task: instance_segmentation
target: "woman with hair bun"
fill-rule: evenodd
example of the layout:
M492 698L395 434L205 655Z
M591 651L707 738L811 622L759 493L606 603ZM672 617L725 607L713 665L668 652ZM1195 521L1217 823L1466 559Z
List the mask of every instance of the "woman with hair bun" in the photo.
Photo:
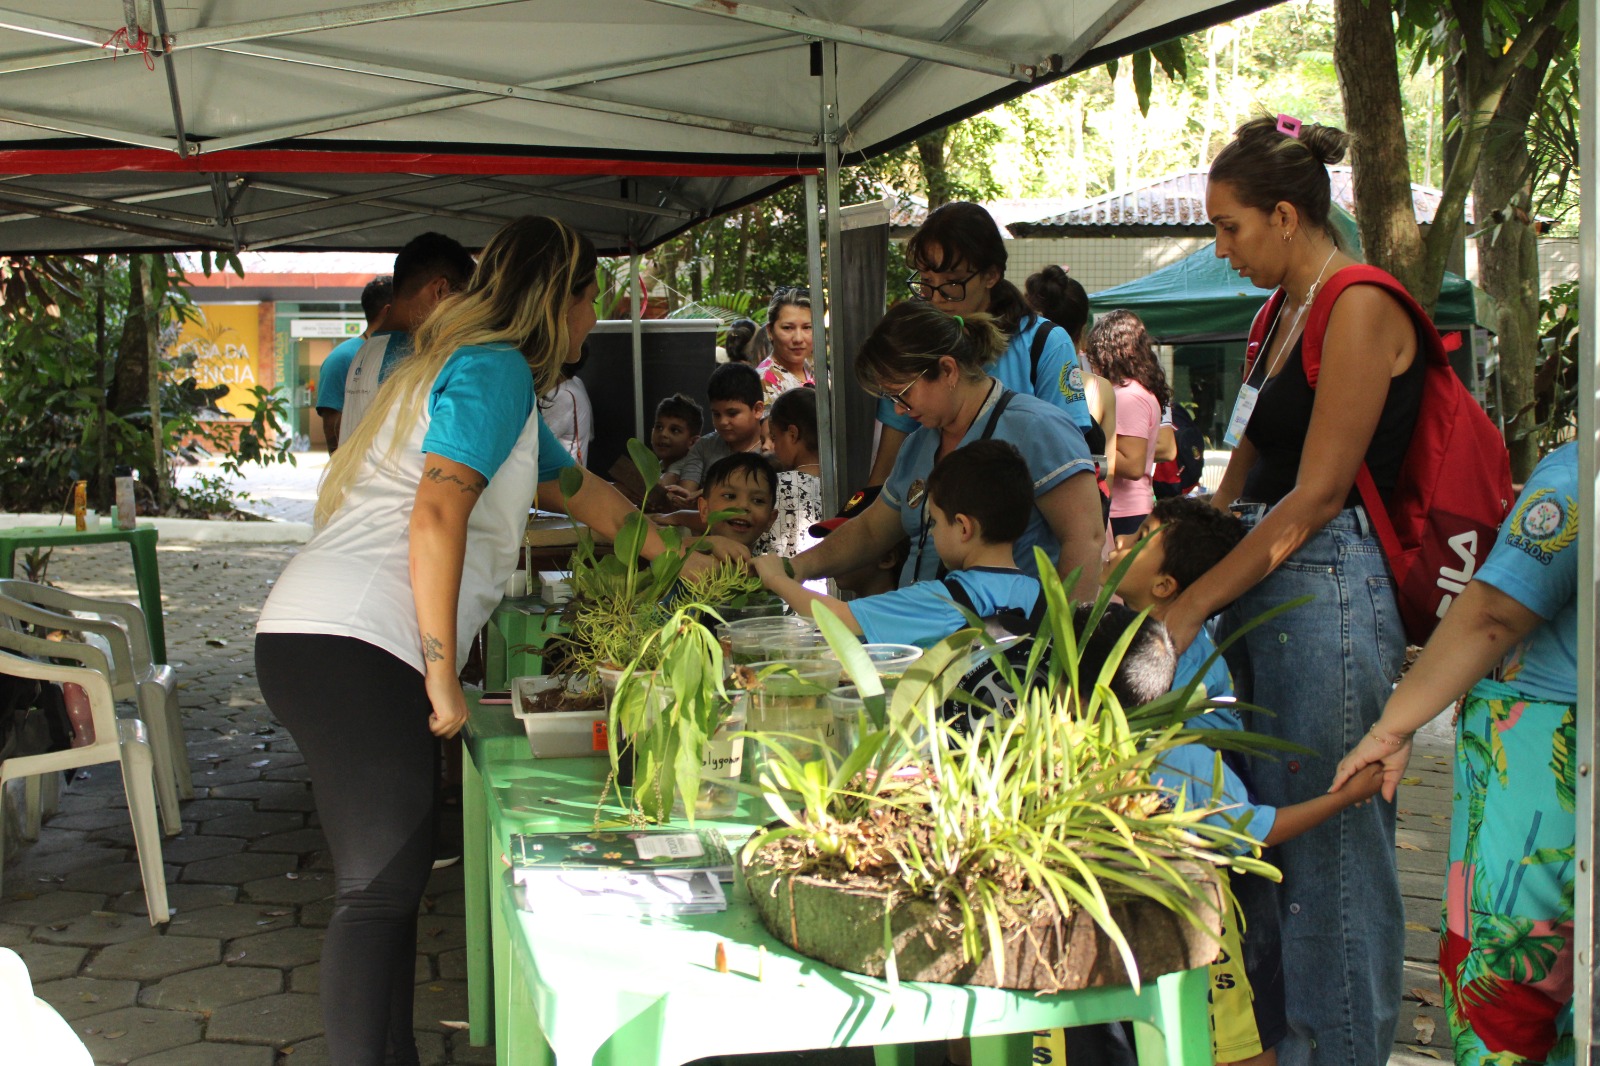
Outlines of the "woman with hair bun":
M1113 387L1121 417L1108 453L1116 456L1110 483L1110 522L1114 536L1130 536L1139 529L1155 503L1151 480L1163 410L1171 401L1171 392L1142 321L1131 311L1117 309L1105 315L1091 328L1083 350L1085 359L1096 374L1105 377Z
M1321 343L1320 374L1313 389L1302 362L1302 334L1316 291L1355 260L1340 248L1329 222L1330 188L1327 166L1342 159L1347 137L1337 128L1262 118L1245 123L1211 165L1206 208L1216 231L1216 254L1259 288L1284 291L1286 299L1250 364L1229 434L1238 441L1213 503L1240 512L1249 533L1233 551L1180 595L1165 619L1181 652L1207 618L1226 608L1219 637L1268 609L1305 595L1311 601L1246 634L1228 653L1240 698L1271 713L1250 716L1248 727L1310 748L1309 753L1253 762L1260 802L1281 808L1326 793L1341 754L1374 726L1401 667L1406 643L1387 562L1354 485L1363 462L1384 495L1393 491L1419 414L1423 369L1417 325L1396 297L1375 284L1353 284L1336 297ZM1377 1066L1388 1060L1400 1000L1405 926L1395 862L1394 805L1381 800L1347 811L1276 850L1284 877L1279 894L1289 1034L1278 1049L1279 1062Z
M993 317L1006 342L998 356L987 364L987 373L1018 394L1033 396L1065 412L1087 439L1094 426L1085 399L1083 378L1074 344L1065 331L1032 311L1015 285L1004 277L1009 254L999 228L987 210L975 203L955 201L937 207L907 242L905 256L912 272L907 281L915 295L943 313L967 317L983 313ZM917 428L917 423L894 406L880 401L876 418L882 426L879 445L868 480L872 486L883 483L906 436Z
M910 538L909 555L901 573L901 586L938 577L942 569L931 534L925 482L937 460L970 441L992 438L1012 442L1027 460L1034 484L1035 506L1014 553L1018 567L1031 574L1036 571L1033 547L1042 546L1064 576L1082 567L1078 588L1083 596L1093 595L1104 537L1092 462L1080 431L1065 412L1030 395L1013 392L989 375L990 366L1007 346L996 319L986 314L951 315L921 301L907 301L892 307L861 347L854 372L867 391L910 417L919 427L907 438L879 495L864 511L792 561L797 580L847 573L878 559L904 538Z

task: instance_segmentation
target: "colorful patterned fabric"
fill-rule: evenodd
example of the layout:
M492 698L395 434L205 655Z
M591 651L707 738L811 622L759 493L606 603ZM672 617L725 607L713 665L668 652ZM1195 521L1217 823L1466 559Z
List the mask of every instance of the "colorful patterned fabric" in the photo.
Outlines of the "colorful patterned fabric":
M1484 681L1471 691L1458 721L1453 813L1439 965L1458 1066L1512 1066L1523 1063L1573 1063L1574 1055L1572 1022L1575 816L1575 707L1570 704L1530 701L1502 682Z
M798 375L786 369L773 358L769 358L758 364L756 368L761 377L763 388L763 400L769 407L783 392L813 384L814 365L810 359L804 363L804 375Z

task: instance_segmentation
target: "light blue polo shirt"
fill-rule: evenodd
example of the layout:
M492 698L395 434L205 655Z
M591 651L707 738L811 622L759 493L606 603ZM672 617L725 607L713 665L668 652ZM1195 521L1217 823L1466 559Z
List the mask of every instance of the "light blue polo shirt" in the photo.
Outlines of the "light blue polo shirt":
M913 644L927 648L970 624L952 598L951 592L943 580L922 581L893 591L850 601L849 607L869 643ZM1038 580L1018 570L981 567L951 572L946 578L960 584L972 601L974 611L981 619L1010 608L1029 614L1035 607L1042 588Z
M1576 444L1567 444L1550 453L1532 472L1512 514L1502 526L1491 554L1475 578L1497 589L1546 620L1510 652L1502 664L1502 681L1534 700L1575 704L1577 683L1576 624L1578 558L1581 552Z
M1064 411L1032 396L1015 393L997 421L993 439L1008 441L1018 449L1028 466L1036 499L1079 473L1093 474L1094 467L1080 430ZM911 548L899 582L902 587L937 577L940 564L927 523L925 482L933 467L940 440L939 431L919 426L905 441L878 499L898 514ZM1059 543L1037 507L1033 508L1022 536L1014 544L1014 560L1024 573L1035 573L1033 548L1040 545L1053 560L1059 555ZM981 438L1004 386L995 383L960 444L965 445Z
M435 380L428 399L430 422L421 450L467 465L489 479L510 453L535 407L533 375L521 352L511 345L498 344L462 347L450 356ZM539 423L539 482L544 483L557 477L563 468L577 464L545 424L541 415Z

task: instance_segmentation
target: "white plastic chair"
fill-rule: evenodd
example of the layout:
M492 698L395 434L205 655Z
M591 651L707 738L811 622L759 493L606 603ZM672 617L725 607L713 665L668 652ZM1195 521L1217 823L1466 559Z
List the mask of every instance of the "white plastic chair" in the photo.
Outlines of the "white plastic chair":
M83 1042L55 1009L34 994L30 977L21 957L9 949L0 948L0 1062L23 1064L49 1064L53 1066L93 1066L93 1059Z
M194 798L194 788L172 666L153 663L144 613L135 603L97 599L18 579L0 579L0 615L50 628L96 635L111 647L113 694L117 699L135 701L152 737L158 770L171 776L180 798Z
M117 688L111 679L115 672L114 665L102 647L85 642L37 637L9 627L4 614L5 605L0 602L0 651L7 651L18 657L42 663L68 659L100 672L114 696ZM168 836L177 835L182 829L180 804L172 773L164 765L168 750L154 742L154 733L137 713L131 711L121 717L139 723L141 735L149 737L149 756L155 769L153 784L161 833ZM28 781L25 797L26 806L23 833L25 839L36 840L45 805L44 785L49 784L52 811L60 782L51 775ZM107 735L96 725L96 741ZM73 621L69 616L60 616L67 621ZM118 714L113 702L113 715Z
M88 695L96 736L91 744L43 754L11 757L0 762L0 793L8 781L23 779L30 794L24 832L36 838L39 832L37 790L42 775L112 762L120 763L131 823L151 924L164 924L169 918L156 795L157 776L143 723L134 718L117 719L103 653L88 645L50 643L52 657L75 660L82 665L72 666L34 660L0 649L0 674L42 681L79 684ZM0 631L0 641L35 640L15 633ZM0 817L0 855L4 850L4 819Z

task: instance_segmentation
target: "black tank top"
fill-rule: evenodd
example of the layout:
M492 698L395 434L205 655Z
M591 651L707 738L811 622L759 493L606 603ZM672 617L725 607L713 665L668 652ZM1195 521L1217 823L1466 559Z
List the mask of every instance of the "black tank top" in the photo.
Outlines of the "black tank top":
M1315 395L1304 374L1301 343L1297 340L1281 371L1264 383L1245 433L1259 455L1247 475L1241 497L1246 501L1275 505L1296 485ZM1426 357L1420 342L1411 366L1390 382L1381 416L1364 459L1382 496L1387 499L1396 484L1410 441L1420 406ZM1352 485L1345 507L1359 504L1359 490Z

